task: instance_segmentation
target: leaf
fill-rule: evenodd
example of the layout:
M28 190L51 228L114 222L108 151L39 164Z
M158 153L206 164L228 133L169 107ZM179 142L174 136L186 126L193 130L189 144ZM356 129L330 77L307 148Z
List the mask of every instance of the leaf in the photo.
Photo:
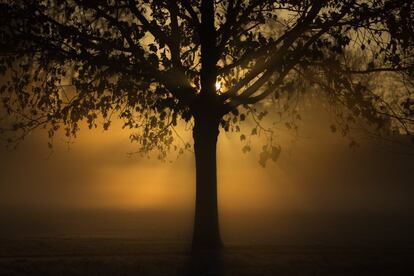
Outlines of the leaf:
M279 146L272 146L271 157L271 159L275 162L277 161L281 153L281 147Z
M262 151L264 152L261 152L259 160L259 164L263 167L265 167L268 159L269 157L269 153L266 151Z
M246 153L251 151L251 147L249 145L245 145L242 149L243 153Z
M104 130L108 130L109 127L111 123L111 121L108 121L104 123L103 126Z
M157 52L158 49L157 48L152 42L150 45L149 43L149 47L150 51L155 52Z

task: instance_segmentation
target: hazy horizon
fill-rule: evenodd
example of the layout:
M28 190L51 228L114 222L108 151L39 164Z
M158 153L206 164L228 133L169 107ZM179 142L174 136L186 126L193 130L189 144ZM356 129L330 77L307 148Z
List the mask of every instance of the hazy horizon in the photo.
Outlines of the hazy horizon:
M229 243L328 244L372 244L379 243L414 244L414 237L410 234L414 229L414 204L410 198L414 188L410 185L414 172L414 156L395 153L401 147L382 144L362 137L359 142L361 146L354 150L348 147L349 140L329 131L329 115L312 109L299 129L299 137L280 126L281 157L276 163L270 162L264 169L259 165L257 149L261 143L255 142L252 153L244 154L238 135L221 132L218 147L218 178L220 221L224 241ZM23 236L75 236L108 237L190 241L193 220L194 182L193 157L190 151L172 162L161 162L153 158L149 159L127 154L137 146L128 142L128 131L120 131L116 123L109 131L81 129L77 139L69 146L60 140L55 141L55 151L50 153L40 131L29 137L15 150L0 149L1 172L0 177L0 220L2 224L2 237Z

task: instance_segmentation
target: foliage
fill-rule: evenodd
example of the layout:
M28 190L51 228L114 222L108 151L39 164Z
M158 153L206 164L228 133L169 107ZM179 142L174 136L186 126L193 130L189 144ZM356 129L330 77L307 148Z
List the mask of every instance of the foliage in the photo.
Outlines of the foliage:
M158 0L39 0L2 0L0 6L0 71L2 78L0 94L5 111L14 124L7 130L14 130L9 142L18 141L36 127L46 127L50 137L63 125L67 136L75 136L81 121L85 120L90 128L97 127L99 118L103 118L102 127L107 130L114 114L124 120L126 127L138 130L131 138L139 142L144 153L158 148L162 159L170 148L178 148L173 144L174 128L181 119L190 123L197 114L213 112L225 131L241 131L239 126L249 115L257 124L250 134L257 135L260 121L267 113L263 103L283 101L294 94L309 91L325 92L334 104L345 106L351 112L343 116L342 132L346 132L355 117L363 117L379 127L395 128L409 135L413 130L414 100L412 91L414 30L414 3L410 0L283 0L279 1L237 0L186 0L180 1ZM391 72L405 81L407 92L403 95L395 95L393 104L383 96L385 92L372 83L373 75ZM271 142L263 147L260 162L263 166L267 159L277 159L281 148ZM289 108L283 104L280 112L285 112ZM221 89L215 89L216 82L221 82ZM332 131L337 131L337 126L331 126ZM243 151L250 150L247 143ZM247 140L243 133L240 140Z

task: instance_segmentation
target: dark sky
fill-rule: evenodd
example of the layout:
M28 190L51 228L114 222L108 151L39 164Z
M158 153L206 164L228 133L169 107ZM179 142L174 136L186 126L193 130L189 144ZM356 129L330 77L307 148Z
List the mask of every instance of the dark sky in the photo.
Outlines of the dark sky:
M405 153L405 149L397 146L388 146L361 138L359 149L351 150L348 146L349 141L329 131L329 116L322 112L315 110L308 112L297 138L281 124L278 128L278 136L283 152L277 163L271 163L264 169L258 163L258 151L243 155L239 135L220 133L218 169L220 214L224 240L231 242L321 243L326 242L342 243L353 242L414 242L411 233L414 229L414 205L413 201L414 157L396 152ZM3 235L58 235L129 236L150 239L187 239L191 232L194 185L193 155L189 152L172 163L126 155L137 146L128 142L128 131L121 130L117 123L107 132L83 129L70 147L57 136L53 155L48 151L44 133L38 132L30 136L14 152L0 148L0 217Z

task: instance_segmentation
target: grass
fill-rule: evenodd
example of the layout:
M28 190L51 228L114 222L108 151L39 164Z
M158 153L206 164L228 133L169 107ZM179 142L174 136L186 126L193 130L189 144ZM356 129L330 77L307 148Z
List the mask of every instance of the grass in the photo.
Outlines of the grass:
M15 238L0 240L0 276L33 275L52 276L81 275L135 275L155 276L166 275L218 275L222 276L245 275L259 276L284 275L414 275L414 248L390 247L349 247L319 246L243 245L229 245L219 254L191 254L188 244L156 241L145 241L133 239L85 238Z

